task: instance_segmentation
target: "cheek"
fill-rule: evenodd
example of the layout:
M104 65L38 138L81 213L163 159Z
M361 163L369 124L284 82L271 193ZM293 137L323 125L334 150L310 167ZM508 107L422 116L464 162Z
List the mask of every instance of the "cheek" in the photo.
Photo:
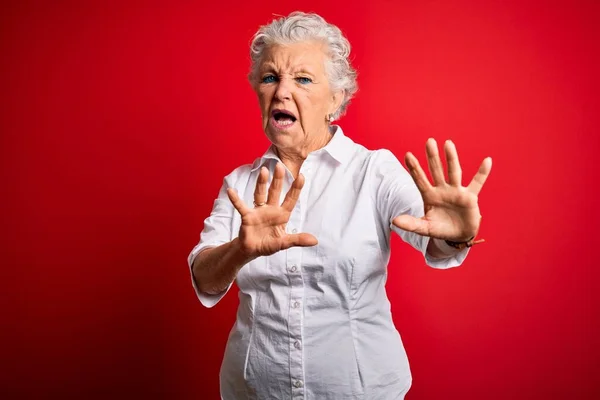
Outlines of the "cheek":
M326 94L319 91L315 91L310 93L309 93L307 97L307 101L309 102L313 112L317 113L321 113L325 109L327 109L327 98Z
M272 97L269 91L262 90L258 90L257 93L258 98L261 109L262 110L268 109L271 102Z
M303 117L307 117L312 116L318 112L319 103L315 97L313 93L307 92L300 92L293 98L299 110Z

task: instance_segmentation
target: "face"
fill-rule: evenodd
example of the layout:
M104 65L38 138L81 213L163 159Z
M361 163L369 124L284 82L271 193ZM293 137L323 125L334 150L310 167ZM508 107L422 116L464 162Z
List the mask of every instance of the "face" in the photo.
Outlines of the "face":
M273 45L266 48L258 69L254 84L261 108L264 131L272 143L280 150L294 152L307 152L319 147L318 143L329 140L327 115L335 112L341 104L343 97L341 92L333 93L330 88L325 69L326 56L324 43L308 41L287 45Z

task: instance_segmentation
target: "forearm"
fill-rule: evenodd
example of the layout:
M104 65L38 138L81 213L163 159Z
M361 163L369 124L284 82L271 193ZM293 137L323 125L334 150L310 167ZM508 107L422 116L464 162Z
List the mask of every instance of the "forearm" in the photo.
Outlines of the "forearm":
M218 294L225 290L235 278L240 269L246 264L254 259L240 250L239 241L237 238L230 242L217 247L205 250L198 254L194 260L192 267L192 272L197 286L200 291L209 294Z
M461 250L457 249L446 244L444 240L435 238L430 238L427 248L427 253L431 258L436 259L442 259L446 258L451 257L459 253Z

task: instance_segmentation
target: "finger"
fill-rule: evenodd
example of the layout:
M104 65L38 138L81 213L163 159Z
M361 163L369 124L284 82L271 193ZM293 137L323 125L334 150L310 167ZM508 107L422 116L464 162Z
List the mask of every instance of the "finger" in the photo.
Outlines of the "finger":
M412 153L408 152L405 157L405 162L407 166L412 177L420 191L422 193L433 188L429 180L421 166L418 160Z
M269 174L268 168L263 166L260 170L255 188L254 196L254 200L255 204L262 204L266 202L267 194L267 185Z
M444 185L446 182L445 180L443 168L439 154L437 143L432 137L427 140L426 147L427 159L430 172L432 176L435 187L436 186Z
M477 195L478 195L481 190L491 171L492 161L491 157L487 157L481 164L478 171L475 175L470 183L467 188L468 190Z
M270 185L268 193L267 204L276 206L279 205L283 183L283 181L285 174L285 169L282 163L278 162L275 166L273 178Z
M282 238L283 242L282 250L288 249L288 248L296 246L303 247L307 247L314 246L318 244L318 240L312 234L304 233L300 233L298 234L289 234Z
M227 194L230 200L239 213L243 216L247 214L250 210L239 196L236 191L232 188L228 188L227 190Z
M399 228L406 231L410 232L414 232L421 235L425 236L429 236L429 222L421 218L417 218L409 215L402 215L393 219L392 223Z
M448 168L448 173L449 181L450 185L455 186L461 186L462 180L462 171L459 160L455 144L451 140L447 140L444 147Z
M300 174L298 176L287 193L284 201L281 206L287 211L292 212L296 204L296 203L300 196L301 191L305 181L304 175Z

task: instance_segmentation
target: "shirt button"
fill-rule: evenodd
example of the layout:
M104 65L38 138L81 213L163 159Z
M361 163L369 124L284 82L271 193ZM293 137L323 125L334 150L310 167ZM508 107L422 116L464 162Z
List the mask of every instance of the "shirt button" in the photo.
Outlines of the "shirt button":
M301 388L303 386L303 382L301 380L297 380L294 382L294 386L297 388Z
M292 231L293 234L296 234L297 233L297 229L295 227Z
M293 304L293 308L298 308L300 305L301 304L297 301L296 300Z
M300 341L296 341L294 344L294 346L296 349L300 349L301 345Z
M291 272L295 272L297 271L297 267L295 265L291 267L290 270Z

